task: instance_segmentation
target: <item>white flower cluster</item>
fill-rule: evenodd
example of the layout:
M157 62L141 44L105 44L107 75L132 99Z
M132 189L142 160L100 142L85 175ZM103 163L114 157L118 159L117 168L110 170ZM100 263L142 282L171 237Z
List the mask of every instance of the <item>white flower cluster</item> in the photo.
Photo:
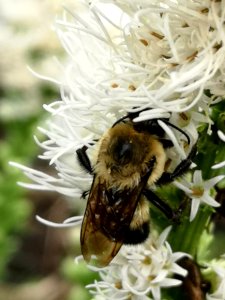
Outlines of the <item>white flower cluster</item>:
M91 178L79 168L75 155L75 150L84 145L94 149L93 142L99 139L104 132L120 117L128 112L145 110L133 121L141 121L154 118L170 117L170 121L181 127L191 136L191 145L196 141L198 136L196 128L203 122L210 124L210 105L221 100L220 96L225 94L225 88L222 77L225 71L225 30L224 26L225 16L225 1L187 1L167 0L161 1L148 0L144 1L94 1L90 3L84 1L85 10L80 13L66 10L62 18L56 21L56 31L70 58L68 65L62 70L61 87L61 99L43 107L53 116L48 122L48 129L39 128L42 133L47 136L47 140L43 142L35 141L45 150L40 158L51 161L59 175L55 177L30 169L21 167L25 172L36 184L22 184L28 187L40 189L55 190L61 193L78 198L83 190L87 190L90 185ZM175 165L185 156L185 144L177 133L166 127L165 130L173 142L177 152L171 154ZM203 91L209 90L213 97L208 97ZM109 6L110 13L105 12Z
M181 280L172 278L175 274L183 277L187 275L187 271L179 266L177 263L178 260L187 255L186 253L178 252L173 253L166 239L171 228L167 227L161 234L158 239L153 240L152 238L146 241L143 245L123 247L117 256L108 267L99 270L95 268L93 269L99 271L102 281L97 281L94 283L87 286L95 297L94 299L112 300L117 299L146 300L148 299L161 300L161 288L176 286L182 284Z
M117 0L113 1L84 1L85 10L81 14L66 10L61 19L56 21L56 31L70 58L68 65L63 69L60 88L61 99L43 107L52 115L47 129L39 128L48 137L45 142L35 141L45 150L41 158L50 161L57 173L56 177L13 163L18 167L35 183L22 185L31 188L57 191L68 196L79 198L82 192L90 188L92 178L80 168L75 155L77 149L85 145L89 148L88 153L91 158L95 148L95 142L120 117L129 112L141 111L135 122L142 121L154 118L169 118L171 122L182 128L190 137L191 142L188 150L182 134L166 126L162 121L158 121L175 146L169 155L176 166L184 157L198 138L197 128L202 123L207 123L210 129L212 122L210 118L210 105L220 102L225 94L224 76L225 72L225 0L218 1L208 0L204 1L194 0ZM124 247L110 266L100 271L101 281L89 286L96 299L160 299L160 288L181 284L178 280L172 278L172 274L186 275L186 271L178 266L176 262L185 253L173 253L166 240L168 229L157 241L135 247ZM195 217L201 202L215 207L219 204L210 196L210 190L222 177L216 177L204 182L200 171L195 171L192 184L183 180L175 185L185 191L192 200L191 221ZM80 224L82 217L78 217L68 221L63 225ZM111 13L105 13L108 6Z

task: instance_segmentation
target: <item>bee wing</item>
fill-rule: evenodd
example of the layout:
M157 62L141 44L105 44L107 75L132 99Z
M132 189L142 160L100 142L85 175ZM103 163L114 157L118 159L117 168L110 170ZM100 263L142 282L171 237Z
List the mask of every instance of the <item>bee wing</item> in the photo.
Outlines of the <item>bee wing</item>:
M100 182L99 178L94 178L85 213L82 225L81 234L81 248L83 256L86 261L90 261L92 255L96 256L97 262L100 266L108 265L113 258L118 252L122 245L128 229L130 225L142 191L146 183L146 180L132 189L129 189L117 192L117 191L107 190L106 183Z
M90 261L92 255L96 256L97 264L101 266L109 265L109 263L117 253L122 246L122 242L114 241L107 235L102 231L104 221L101 219L106 217L107 211L105 195L106 191L104 184L100 184L97 179L94 179L89 197L82 224L81 233L81 248L84 259L88 262Z

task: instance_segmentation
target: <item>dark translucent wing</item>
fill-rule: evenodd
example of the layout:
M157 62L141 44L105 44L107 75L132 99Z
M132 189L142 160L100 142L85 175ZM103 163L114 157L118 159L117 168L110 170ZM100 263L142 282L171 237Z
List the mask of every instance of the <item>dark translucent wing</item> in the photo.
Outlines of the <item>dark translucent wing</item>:
M135 211L142 192L144 186L142 182L136 186L132 189L126 189L119 191L110 190L106 190L105 194L105 198L107 203L106 210L106 214L102 216L101 222L102 230L110 239L118 241L124 242L124 235L129 229Z
M81 247L83 256L86 261L90 261L92 255L96 256L97 262L100 266L107 265L117 253L121 247L125 238L125 235L128 230L143 189L147 182L150 172L149 170L138 185L131 189L117 190L116 188L107 189L106 182L100 182L99 178L95 176L92 186L83 220L81 232Z
M118 252L122 245L122 242L118 242L107 235L105 233L102 229L102 218L105 220L107 212L107 209L105 201L105 185L99 183L98 179L94 179L83 220L81 231L81 248L84 259L88 262L90 261L92 255L96 257L95 263L100 266L104 266L109 264L109 263Z

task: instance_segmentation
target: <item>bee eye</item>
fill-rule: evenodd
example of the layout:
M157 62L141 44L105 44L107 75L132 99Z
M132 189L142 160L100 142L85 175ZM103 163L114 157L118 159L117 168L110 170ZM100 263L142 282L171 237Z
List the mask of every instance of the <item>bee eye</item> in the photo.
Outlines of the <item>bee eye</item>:
M131 142L129 141L125 141L119 142L119 140L115 147L113 151L114 156L113 154L115 160L120 163L124 163L123 164L127 163L132 159L133 151L133 146Z
M122 146L121 144L118 150L118 156L119 160L120 160L126 157L127 158L131 158L132 152L132 144L128 142L125 143L122 144Z

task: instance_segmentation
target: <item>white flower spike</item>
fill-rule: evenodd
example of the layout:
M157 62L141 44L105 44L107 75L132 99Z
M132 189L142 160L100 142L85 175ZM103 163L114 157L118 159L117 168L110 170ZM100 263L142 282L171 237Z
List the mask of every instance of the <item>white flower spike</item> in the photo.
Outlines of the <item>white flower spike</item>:
M188 1L168 0L158 1L154 0L138 1L83 1L84 11L80 14L66 9L61 19L57 19L55 29L65 49L71 59L65 67L60 80L61 84L61 99L43 107L52 115L48 123L48 129L38 128L47 137L47 141L41 142L35 137L36 142L43 148L44 152L40 158L48 161L57 171L58 176L37 176L35 170L31 169L25 173L37 184L22 184L28 187L50 190L56 190L61 193L78 198L79 193L89 188L91 178L81 170L74 156L76 149L84 145L90 146L94 148L93 141L98 140L107 129L120 117L130 111L139 111L146 109L135 121L147 120L157 116L177 119L181 113L190 113L187 131L192 139L192 145L196 142L198 135L196 129L201 122L211 124L210 116L210 104L221 101L220 96L225 94L225 88L223 84L222 75L225 71L225 55L224 30L223 25L225 20L224 1ZM173 140L179 153L175 159L175 164L185 157L184 144L180 141ZM213 100L204 93L205 89L210 90L214 96Z

